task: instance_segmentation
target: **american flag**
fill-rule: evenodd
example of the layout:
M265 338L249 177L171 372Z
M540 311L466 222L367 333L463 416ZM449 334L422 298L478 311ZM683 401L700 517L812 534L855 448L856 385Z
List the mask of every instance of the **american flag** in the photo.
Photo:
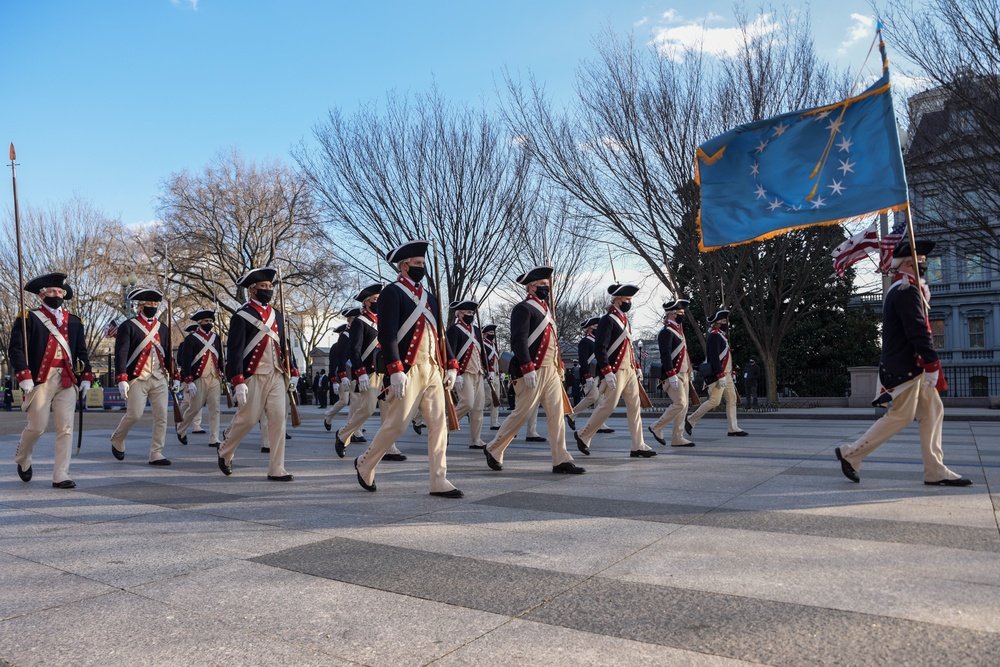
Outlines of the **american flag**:
M865 258L870 250L880 248L876 225L874 221L867 229L851 237L839 245L832 251L833 261L833 267L837 275L843 279L846 269L855 263Z
M882 238L879 244L880 256L879 267L879 271L886 274L890 269L893 250L903 237L906 230L906 221L905 216L900 215L890 234Z
M117 318L112 318L108 323L105 330L105 337L115 337L118 331L118 327Z
M641 351L640 355L640 359L644 361L645 360L649 357L649 354L645 349Z

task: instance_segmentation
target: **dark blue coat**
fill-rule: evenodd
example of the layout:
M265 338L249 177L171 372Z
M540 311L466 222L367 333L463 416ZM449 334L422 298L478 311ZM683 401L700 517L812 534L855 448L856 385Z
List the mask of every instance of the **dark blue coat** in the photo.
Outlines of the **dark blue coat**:
M26 325L28 340L28 347L26 356L20 317L16 318L10 335L8 353L15 381L29 378L26 371L30 371L30 378L36 383L50 334L44 324L33 314L27 314ZM67 341L72 352L72 362L75 374L77 361L82 362L84 370L79 379L92 380L91 368L82 321L76 315L68 314L68 334Z
M142 355L137 356L130 364L126 365L136 348L138 348L147 335L147 331L132 318L119 326L116 336L115 345L115 367L116 381L133 380L137 377L136 368ZM164 355L163 363L165 376L179 379L179 375L173 361L169 327L158 320L155 325L159 327L159 337ZM149 353L156 355L155 350Z
M412 328L400 339L399 328L415 310L416 306L409 296L403 291L408 289L398 282L394 282L385 287L380 294L378 302L378 338L387 370L387 376L397 369L407 372L410 366L406 363L405 354L411 343L416 327ZM439 320L440 311L437 298L427 291L427 303L431 311ZM445 337L445 353L448 367L457 368L453 350ZM439 321L438 326L442 326Z

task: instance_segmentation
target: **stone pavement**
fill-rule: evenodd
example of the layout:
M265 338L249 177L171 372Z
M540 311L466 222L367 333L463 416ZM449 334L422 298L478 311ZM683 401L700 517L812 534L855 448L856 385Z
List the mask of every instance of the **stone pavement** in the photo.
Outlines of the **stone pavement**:
M574 454L588 472L580 477L551 475L547 445L514 441L500 473L489 471L481 452L467 449L465 433L456 434L449 452L449 477L467 496L457 501L428 496L425 440L409 431L398 444L410 460L379 465L375 495L359 489L351 461L365 445L352 445L341 461L314 408L306 406L303 426L290 431L286 464L297 480L286 484L265 481L266 461L255 430L240 447L231 478L220 474L206 435L193 435L185 448L168 432L169 468L147 466L148 417L133 430L124 463L110 456L108 415L91 415L82 453L70 466L76 490L51 489L52 435L47 433L36 448L33 481L19 481L12 460L18 435L0 435L0 572L0 664L18 665L612 665L996 665L1000 660L1000 496L1000 422L951 420L945 424L946 462L976 484L967 490L923 486L915 425L866 460L859 486L842 478L832 450L867 429L871 411L800 418L766 415L744 421L751 438L727 438L723 419L704 420L694 432L694 449L656 448L660 457L629 459L623 418L610 420L617 433L595 438L592 457Z

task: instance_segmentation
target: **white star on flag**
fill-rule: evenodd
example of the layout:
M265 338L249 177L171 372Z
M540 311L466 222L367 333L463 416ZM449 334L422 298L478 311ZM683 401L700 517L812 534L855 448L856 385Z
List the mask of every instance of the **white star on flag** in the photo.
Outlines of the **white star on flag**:
M833 119L827 127L827 129L831 130L831 134L836 134L839 130L840 126L842 125L842 121L839 119Z
M832 190L832 194L836 194L840 195L846 189L842 185L842 181L838 181L834 179L832 181L832 185L827 186Z
M768 144L768 140L761 140L761 141L758 145L756 151L758 154L762 152L766 148Z
M825 201L821 196L817 196L815 200L813 202L813 207L814 209L818 209L823 206L825 205Z
M754 176L758 176L759 174L759 164L755 162L751 166L751 175Z
M824 111L818 114L816 118L818 120L822 120L828 117L832 112L831 110L824 110Z
M757 196L756 199L766 198L767 194L765 189L759 183L755 192Z
M837 144L840 152L850 152L850 149L853 143L851 139L850 139L845 136L841 139L843 140Z
M849 157L846 161L843 160L839 161L841 166L837 169L842 171L844 176L849 172L853 173L853 167L857 164L850 161Z
M782 205L782 201L781 203L780 199L776 198L773 202L769 204L769 209L772 211L779 209Z
M775 136L782 136L787 129L788 129L789 125L783 122L774 128Z

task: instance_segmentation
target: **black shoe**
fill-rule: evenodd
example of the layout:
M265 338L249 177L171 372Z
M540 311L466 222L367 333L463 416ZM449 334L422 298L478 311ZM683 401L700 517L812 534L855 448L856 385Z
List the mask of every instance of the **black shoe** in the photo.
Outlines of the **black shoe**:
M552 467L552 472L556 474L585 474L585 468L575 465L572 461L568 461Z
M574 437L579 451L588 456L590 455L590 449L588 445L581 439L577 432L574 431Z
M500 426L492 426L491 425L490 430L499 430Z
M271 475L267 475L267 479L270 481L289 482L294 480L293 474L285 474L287 475L275 476Z
M733 432L729 432L726 434L730 437L745 437L749 435L746 431L742 431Z
M285 439L288 440L292 439L292 435L291 437L287 432L285 435Z
M19 478L24 482L28 483L31 479L33 474L32 466L28 466L27 470L22 470L21 466L17 463L17 470Z
M470 444L468 449L485 449L486 445L478 445Z
M231 475L233 471L231 465L226 463L223 457L218 456L218 465L221 471L227 476Z
M335 435L335 450L339 458L344 458L346 454L347 445L339 438L339 430Z
M608 428L601 428L596 431L597 433L602 434L608 434L613 433L616 431L614 429Z
M363 435L355 434L351 436L351 443L364 443L368 441Z
M430 495L438 497L457 499L464 498L464 493L460 490L458 488L443 492L430 492Z
M526 442L545 442L548 440L544 437L540 436L530 436L526 437Z
M964 478L952 479L944 479L937 481L925 481L924 485L950 486L955 487L964 487L973 485L972 479Z
M653 457L657 455L657 451L649 449L651 450L630 450L630 457L635 458L649 458Z
M401 453L396 454L385 454L382 458L382 460L393 461L403 461L407 460L407 456Z
M207 432L204 430L194 430L190 432L193 434L204 434Z
M66 480L59 482L52 482L52 487L62 489L71 489L76 487L75 482L71 480Z
M696 443L692 442L687 442L685 443L673 445L672 443L671 447L692 447L696 446Z
M847 478L853 482L858 483L861 481L856 471L850 463L844 459L839 446L835 450L836 457L840 462L842 472Z
M662 436L658 436L653 430L651 427L648 427L649 432L653 435L654 439L661 445L665 446L666 445L666 441L664 440Z
M187 445L188 443L188 438L186 435L182 436L179 432L175 431L175 433L179 441L182 445Z
M484 451L489 468L495 471L502 471L503 467L491 454L488 450L484 448L483 452Z
M365 482L360 473L358 469L357 458L354 461L354 466L356 470L356 474L359 485L367 491L372 492L376 492L377 490L376 484L374 482L370 485Z
M171 461L165 458L156 460L148 461L148 464L154 466L167 466L171 465Z
M691 435L693 430L693 426L691 424L688 420L689 419L685 419L684 428L685 431L687 435Z
M270 449L271 448L262 446L260 451L262 452L260 453L270 453Z
M112 443L111 448L113 456L119 461L124 460L125 456L125 451L120 451L115 448Z
M571 431L576 431L577 429L573 415L565 415L566 421Z
M324 419L324 426L327 431L331 431L332 429L332 423Z
M211 443L207 446L218 449L221 445L221 443Z
M422 431L423 425L418 425L415 421L411 421L411 424L414 431L417 435L422 435Z

